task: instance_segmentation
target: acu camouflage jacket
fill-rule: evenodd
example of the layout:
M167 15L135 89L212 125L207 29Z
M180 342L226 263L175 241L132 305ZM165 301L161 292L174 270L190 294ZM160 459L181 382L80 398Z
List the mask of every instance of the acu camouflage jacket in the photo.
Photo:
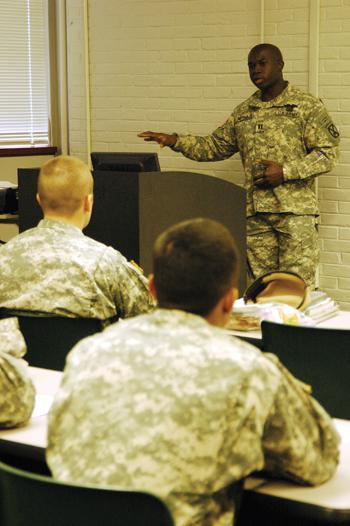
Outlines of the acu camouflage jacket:
M259 350L211 325L202 318L182 311L158 309L152 313L121 321L107 328L104 332L81 341L69 354L61 385L49 416L49 436L47 459L54 476L62 480L148 490L157 494L166 501L178 526L232 526L234 510L230 490L231 484L252 472L263 468L305 484L319 484L332 476L338 461L338 436L328 415L297 380L285 369L274 355L263 354Z
M34 387L29 377L26 369L27 365L22 358L26 351L26 345L23 337L19 329L17 318L0 319L0 427L13 427L25 423L30 417L34 406L35 392Z
M184 156L197 161L216 161L226 159L239 151L244 166L247 192L247 216L252 215L257 212L280 213L287 212L301 215L308 214L317 215L318 209L314 186L314 177L332 169L336 162L338 154L339 133L321 101L310 94L288 84L284 91L274 99L266 102L262 102L260 91L255 92L252 96L238 106L224 124L216 129L212 134L204 137L180 134L173 150L181 152ZM284 184L271 189L258 189L253 186L252 179L255 163L260 160L273 160L283 165Z
M125 318L150 310L154 305L148 290L148 282L139 270L133 265L118 251L84 235L80 229L64 222L45 219L39 222L38 226L22 233L0 247L0 307L17 310L37 311L71 317L84 317L105 320L114 316Z

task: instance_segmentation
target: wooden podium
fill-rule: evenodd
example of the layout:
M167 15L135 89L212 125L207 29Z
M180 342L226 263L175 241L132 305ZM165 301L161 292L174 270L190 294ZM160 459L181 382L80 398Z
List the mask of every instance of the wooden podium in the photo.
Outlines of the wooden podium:
M155 238L167 227L181 220L197 217L208 217L219 221L229 228L235 239L241 256L239 289L241 295L246 287L246 191L242 188L223 180L200 173L180 172L176 171L128 173L105 171L94 171L93 175L94 179L94 207L90 223L84 231L85 234L117 249L129 259L135 260L144 270L146 274L152 271L152 249ZM18 169L19 200L19 232L23 231L36 225L42 217L41 210L35 199L37 180L39 169Z

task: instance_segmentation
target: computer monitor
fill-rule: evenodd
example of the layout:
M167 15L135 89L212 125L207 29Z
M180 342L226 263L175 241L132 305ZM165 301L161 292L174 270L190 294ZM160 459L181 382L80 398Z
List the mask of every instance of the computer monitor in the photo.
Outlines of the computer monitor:
M160 172L160 167L157 153L145 152L97 152L91 152L91 159L94 171L100 171L129 172Z

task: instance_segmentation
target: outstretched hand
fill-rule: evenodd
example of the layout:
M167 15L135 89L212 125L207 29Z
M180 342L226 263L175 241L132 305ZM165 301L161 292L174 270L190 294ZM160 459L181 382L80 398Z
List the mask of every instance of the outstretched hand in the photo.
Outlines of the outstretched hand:
M283 173L283 166L275 161L266 160L262 160L257 163L261 169L258 174L254 178L254 185L260 188L267 188L276 187L280 185L284 182Z
M148 142L150 141L157 142L160 146L161 148L165 146L173 146L176 142L177 138L177 134L168 134L149 131L144 131L146 132L139 133L138 136Z

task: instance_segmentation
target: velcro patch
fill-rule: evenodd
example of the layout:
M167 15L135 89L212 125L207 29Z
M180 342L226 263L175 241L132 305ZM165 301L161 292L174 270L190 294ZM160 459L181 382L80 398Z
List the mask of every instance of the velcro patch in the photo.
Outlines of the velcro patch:
M332 137L337 138L339 137L339 132L335 125L332 123L330 124L329 124L327 128L329 132Z

